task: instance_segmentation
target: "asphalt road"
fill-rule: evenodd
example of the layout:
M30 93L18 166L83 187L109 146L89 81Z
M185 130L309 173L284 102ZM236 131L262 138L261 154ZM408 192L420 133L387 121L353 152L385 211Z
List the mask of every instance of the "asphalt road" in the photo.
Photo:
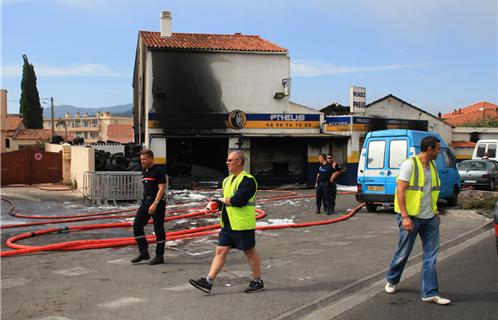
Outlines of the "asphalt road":
M452 300L452 304L445 306L440 306L421 302L419 296L420 274L399 283L397 294L389 295L383 292L334 319L339 320L357 319L370 320L401 319L405 320L414 319L435 319L442 320L477 319L482 320L498 318L498 257L496 252L494 235L447 259L438 265L438 274L441 291L441 295Z

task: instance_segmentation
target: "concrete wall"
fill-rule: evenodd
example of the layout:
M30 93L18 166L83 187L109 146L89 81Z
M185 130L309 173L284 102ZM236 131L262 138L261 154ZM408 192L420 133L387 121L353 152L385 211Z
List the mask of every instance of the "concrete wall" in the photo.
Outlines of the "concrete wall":
M83 177L85 171L95 171L95 150L92 148L83 147L79 146L71 146L71 176L72 180L76 180L78 188L83 188Z
M148 110L155 112L229 112L233 110L241 110L247 113L278 113L288 105L288 97L279 100L273 98L276 92L283 92L282 79L290 77L290 62L288 57L284 54L227 53L215 52L196 52L152 51L152 63L153 81L151 90L155 101L149 101Z
M50 152L58 152L62 151L63 147L62 145L58 144L54 144L46 143L45 146L45 151Z
M498 139L498 128L478 127L454 127L453 130L452 141L470 141L470 137L475 131L478 135L479 139Z
M422 120L428 120L428 130L439 133L444 140L449 144L452 140L452 128L442 120L428 114L392 97L390 97L366 108L366 116L371 116L384 118L399 119Z

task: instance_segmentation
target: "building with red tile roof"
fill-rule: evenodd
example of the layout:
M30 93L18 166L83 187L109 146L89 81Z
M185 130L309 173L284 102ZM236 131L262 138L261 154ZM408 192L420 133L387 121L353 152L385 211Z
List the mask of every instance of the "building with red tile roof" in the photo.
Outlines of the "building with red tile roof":
M18 129L23 129L24 127L23 120L20 116L16 115L8 115L7 117L7 121L6 130L9 132L14 132Z
M170 37L161 37L161 32L140 31L139 36L143 41L145 46L149 48L162 48L182 50L209 51L229 51L262 52L287 53L287 49L279 46L257 35L244 35L240 33L230 34L208 34L186 33L172 33Z
M472 124L476 124L486 119L498 119L498 105L483 101L465 107L456 109L452 112L448 113L442 115L442 119L451 125L455 127L464 125L467 126L472 126Z

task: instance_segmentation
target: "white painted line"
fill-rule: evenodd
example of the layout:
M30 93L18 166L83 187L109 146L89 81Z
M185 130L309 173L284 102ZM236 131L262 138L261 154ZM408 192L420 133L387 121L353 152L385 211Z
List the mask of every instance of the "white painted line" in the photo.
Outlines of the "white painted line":
M161 288L161 289L169 291L183 291L193 289L194 287L187 283L184 284L170 287L165 287Z
M377 295L384 290L385 279L382 279L371 285L358 291L358 292L339 301L334 304L318 310L306 317L305 320L328 320L332 319ZM442 251L438 256L438 263L472 246L488 237L494 233L494 230L490 230L477 235L459 244ZM405 281L411 277L420 274L423 261L416 264L405 269L403 273L403 277Z
M139 303L144 301L146 300L134 297L123 297L123 298L105 303L97 304L97 306L108 308L113 308L115 309Z
M195 252L191 252L187 251L186 254L192 256L197 256L209 254L213 253L213 250L208 250L210 251Z
M322 249L300 249L290 253L292 254L309 255L316 255L321 254L326 252L328 250Z
M11 279L2 279L0 284L2 290L11 288L24 285L28 283L29 281L29 280L22 278L15 278Z
M65 317L54 316L51 316L43 318L39 318L36 320L73 320L73 319Z
M119 258L121 259L110 260L106 262L110 264L123 265L128 265L130 264L130 260L128 260L124 258Z
M91 273L96 271L87 268L81 267L76 267L74 268L62 270L54 270L53 273L62 275L67 276L76 276Z

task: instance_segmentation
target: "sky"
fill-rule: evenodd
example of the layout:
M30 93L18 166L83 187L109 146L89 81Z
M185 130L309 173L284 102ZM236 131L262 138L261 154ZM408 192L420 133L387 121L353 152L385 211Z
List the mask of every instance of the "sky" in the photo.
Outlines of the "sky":
M260 36L290 50L292 83L291 100L316 109L322 108L334 102L349 105L349 86L366 87L367 103L391 94L433 114L443 113L481 101L497 103L498 80L497 54L497 0L489 0L236 0L105 0L1 0L1 88L8 90L8 113L17 113L19 109L20 86L24 53L35 68L40 98L54 97L56 105L68 104L80 107L101 107L132 103L132 79L138 31L160 31L160 11L171 10L173 19L172 32L231 34L238 32Z

